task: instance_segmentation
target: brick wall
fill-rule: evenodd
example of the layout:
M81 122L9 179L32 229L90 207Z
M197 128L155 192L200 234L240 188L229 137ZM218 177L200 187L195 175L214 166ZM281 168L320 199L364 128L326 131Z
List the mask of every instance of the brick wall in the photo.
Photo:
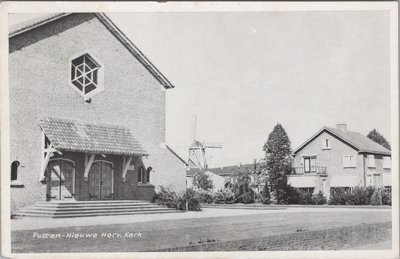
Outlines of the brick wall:
M155 172L151 177L156 184L173 185L179 189L185 189L185 171L180 161L161 146L165 139L165 90L160 84L134 56L112 35L93 14L73 14L10 39L9 71L10 93L10 119L11 161L18 160L21 164L18 179L24 184L24 188L11 189L12 208L18 208L39 200L45 200L45 187L38 182L42 155L41 130L37 122L43 115L69 119L127 126L148 152L153 162L152 166ZM79 53L93 54L104 66L105 83L104 91L93 97L91 103L84 102L83 98L69 86L69 59ZM120 197L128 197L131 190L124 189ZM120 187L116 182L116 188Z
M234 241L216 242L165 249L156 251L169 251L173 252L192 251L235 251L239 250L254 251L259 251L266 250L271 251L302 250L340 250L367 244L371 244L383 241L390 240L392 229L391 221L386 223L362 224L352 226L322 230L299 232L283 235Z

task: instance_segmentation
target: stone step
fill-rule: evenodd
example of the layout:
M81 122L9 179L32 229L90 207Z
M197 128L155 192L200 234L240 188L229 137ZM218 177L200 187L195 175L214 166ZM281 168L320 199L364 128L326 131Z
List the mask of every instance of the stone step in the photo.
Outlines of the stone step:
M51 202L39 202L27 207L23 208L15 214L18 216L43 217L61 218L64 217L75 217L96 216L119 215L140 214L151 213L180 212L173 208L169 208L145 201L141 200L120 200L114 201L81 201L73 202L69 201Z
M41 201L34 204L38 204L55 205L63 204L61 205L74 204L109 204L130 203L150 203L150 201L146 200L104 200L84 201L78 201L66 200L64 201L51 201L47 202L45 201Z
M176 210L175 209L160 207L153 207L155 208L151 208L131 209L133 208L125 209L116 209L100 210L102 209L96 210L83 210L73 211L69 210L61 211L57 210L51 211L45 211L41 210L31 209L24 210L19 213L23 214L25 213L46 214L56 215L73 214L85 214L89 213L94 214L111 213L124 212L153 211Z
M67 203L69 204L36 204L29 207L33 207L50 208L58 209L56 208L84 208L95 207L93 208L100 207L112 207L131 206L157 206L156 204L148 203L118 203L114 204L106 203L105 204L101 203L102 204L97 203L93 204L89 203L71 204Z
M181 213L185 211L182 211L173 209L170 209L166 210L161 210L147 211L127 212L116 212L101 213L103 214L97 213L77 214L74 213L70 214L59 215L47 214L26 213L18 214L18 215L22 216L37 217L58 218L63 218L84 217L105 216L130 215L145 214L151 214L172 213Z
M160 207L154 204L149 204L147 205L141 205L143 206L135 205L114 206L110 206L82 207L54 207L34 206L26 207L21 210L21 212L29 210L46 211L71 211L92 210L98 210L119 209L137 209L156 208L160 208Z

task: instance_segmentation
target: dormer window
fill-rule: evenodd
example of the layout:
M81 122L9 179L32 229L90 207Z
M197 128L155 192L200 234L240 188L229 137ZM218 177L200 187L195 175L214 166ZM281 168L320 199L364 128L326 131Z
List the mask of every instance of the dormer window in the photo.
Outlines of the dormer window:
M87 100L91 97L103 90L103 75L102 71L103 67L89 54L84 54L72 59L70 69L71 73L70 82L71 86L81 95Z

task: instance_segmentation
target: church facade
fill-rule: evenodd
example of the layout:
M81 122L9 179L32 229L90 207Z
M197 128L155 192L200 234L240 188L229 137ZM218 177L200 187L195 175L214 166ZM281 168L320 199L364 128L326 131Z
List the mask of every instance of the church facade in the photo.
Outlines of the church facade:
M165 77L104 13L64 13L52 15L10 28L9 39L10 166L11 178L11 210L14 211L38 201L136 200L152 200L157 186L167 185L179 190L185 189L185 169L181 162L165 145L165 111L166 93L174 87Z

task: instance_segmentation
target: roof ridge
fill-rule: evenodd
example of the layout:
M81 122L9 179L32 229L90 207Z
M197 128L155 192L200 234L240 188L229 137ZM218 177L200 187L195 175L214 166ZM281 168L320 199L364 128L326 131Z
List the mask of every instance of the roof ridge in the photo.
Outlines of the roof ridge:
M327 131L344 142L353 147L360 152L374 153L381 154L391 154L391 151L387 149L378 143L375 142L359 132L350 130L342 131L334 127L324 126L311 137L304 142L297 148L292 153L295 154L321 134L324 130Z
M40 121L43 119L52 119L56 120L65 121L76 123L79 123L85 125L92 125L117 128L125 129L129 129L128 127L120 124L110 124L102 122L86 121L79 119L62 118L50 116L47 116L40 118L39 122Z

